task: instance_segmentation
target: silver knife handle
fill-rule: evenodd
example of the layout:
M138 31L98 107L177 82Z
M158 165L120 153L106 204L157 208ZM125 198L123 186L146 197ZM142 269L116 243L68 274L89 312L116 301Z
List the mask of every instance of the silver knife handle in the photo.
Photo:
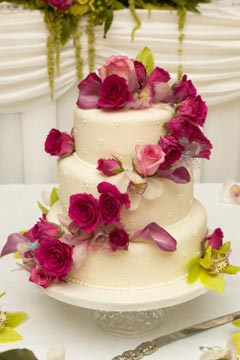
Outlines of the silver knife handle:
M134 350L130 350L126 351L120 355L117 356L112 359L113 360L139 360L143 358L144 356L149 355L155 352L158 348L157 344L153 341L147 341L149 342L145 342L136 347Z

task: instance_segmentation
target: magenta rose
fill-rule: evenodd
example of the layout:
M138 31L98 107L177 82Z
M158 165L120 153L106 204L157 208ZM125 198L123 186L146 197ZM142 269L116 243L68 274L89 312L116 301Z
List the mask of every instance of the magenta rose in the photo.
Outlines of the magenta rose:
M194 86L191 81L187 79L187 75L183 75L182 80L176 83L172 86L172 90L174 98L178 101L184 100L184 99L188 97L192 97L196 96L197 92L196 88Z
M101 182L103 183L98 184L98 192L101 194L99 198L99 206L102 218L106 225L107 224L112 224L120 221L120 213L123 205L126 209L130 207L130 201L128 196L129 195L120 193L116 186L106 182Z
M170 74L165 70L161 68L157 67L156 66L150 75L148 79L149 82L168 82L170 79Z
M102 219L100 214L98 200L94 198L92 194L81 193L83 194L76 194L70 196L70 203L68 215L81 229L88 233L96 230L100 223Z
M160 164L164 162L165 157L165 153L160 145L155 145L150 144L146 145L141 149L139 145L136 145L135 149L136 153L136 157L134 161L134 166L136 171L141 175L145 177L154 175L157 171L158 169Z
M98 106L98 101L100 94L100 89L102 85L101 79L98 77L96 73L90 73L85 79L78 84L79 92L80 90L79 95L77 101L77 105L79 108L86 109L90 109L97 108Z
M123 171L122 170L121 166L117 160L113 159L99 159L98 162L97 170L101 171L101 172L107 176L111 176L116 175L116 173Z
M160 139L159 143L162 149L165 153L165 158L164 162L160 165L159 169L165 169L169 168L169 167L180 159L184 150L184 148L177 140L174 136L170 135L166 135Z
M103 108L118 109L124 107L127 103L132 102L132 97L125 79L117 75L112 75L108 76L103 82L102 86L100 90L100 97L98 100L98 106Z
M51 238L53 239L44 240L40 243L38 247L35 251L35 257L44 271L45 271L50 275L59 279L64 279L70 271L72 267L73 261L72 257L73 255L73 247L55 238Z
M190 97L186 98L178 104L177 111L177 115L188 117L189 119L193 124L194 125L199 126L203 126L207 115L207 107L205 103L202 99L200 95L195 97Z
M223 243L223 239L224 235L222 230L220 229L222 228L216 228L213 233L207 236L205 240L208 241L209 245L214 249L220 249Z
M129 236L127 232L123 229L115 229L111 231L109 235L109 242L111 247L113 251L120 250L124 250L128 248L129 242Z
M47 3L61 11L66 10L71 4L76 2L76 0L44 0L45 3Z
M46 272L42 267L33 267L30 274L29 281L30 281L39 285L45 288L46 288L51 284L54 279L51 275Z
M31 229L24 233L24 236L28 238L31 241L37 241L46 240L53 237L60 237L61 233L61 230L59 226L46 220L46 216L44 213L42 217L39 220Z
M179 117L172 118L169 122L166 123L166 127L167 131L171 134L177 139L182 138L180 137L185 137L189 138L193 131L194 126L192 124L189 120L189 119L183 116L179 116Z
M51 129L46 139L45 144L45 150L48 154L58 156L70 155L74 150L74 140L72 136L65 132L61 132L57 129Z
M98 70L102 82L108 77L113 74L125 79L129 89L132 92L136 91L139 85L137 75L135 69L135 61L125 56L111 56L106 60L105 65Z

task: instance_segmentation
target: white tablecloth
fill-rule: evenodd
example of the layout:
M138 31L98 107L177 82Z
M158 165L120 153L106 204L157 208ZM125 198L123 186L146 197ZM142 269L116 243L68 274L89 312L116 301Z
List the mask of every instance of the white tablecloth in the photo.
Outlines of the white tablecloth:
M235 311L240 310L240 276L228 276L224 295L220 295L210 292L186 303L165 309L165 317L161 328L147 336L135 338L124 338L108 335L94 325L92 318L93 311L65 304L48 297L37 287L27 281L28 275L23 271L14 271L16 267L15 262L10 255L0 260L0 292L6 291L7 295L0 299L1 310L16 311L23 310L29 314L29 319L16 329L25 337L23 341L4 345L0 344L0 351L17 347L28 347L34 351L39 360L45 360L47 351L51 344L58 340L63 341L66 349L66 360L109 360L126 350L135 348L141 342L192 324L211 318ZM2 248L8 234L32 226L41 213L36 206L36 201L40 199L42 190L50 190L53 185L1 185L0 190L0 248ZM231 263L240 265L240 249L240 206L220 203L219 197L221 188L220 184L197 184L195 190L195 196L202 201L208 212L209 225L212 229L219 226L224 230L226 240L231 240L233 251L231 258ZM229 324L219 328L208 331L187 339L182 340L162 348L146 358L150 360L165 359L172 360L187 359L196 360L200 357L199 345L216 345L225 346L226 342L232 333L238 329Z

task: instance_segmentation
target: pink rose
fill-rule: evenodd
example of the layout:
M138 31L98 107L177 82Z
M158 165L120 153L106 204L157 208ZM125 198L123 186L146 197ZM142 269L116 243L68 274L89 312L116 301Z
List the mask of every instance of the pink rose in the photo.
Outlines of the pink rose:
M90 73L84 80L79 83L78 87L80 92L79 91L79 96L77 100L77 106L80 108L84 109L88 109L97 108L98 106L98 101L100 94L100 89L102 85L101 80L96 74L97 73Z
M180 159L184 150L184 148L177 140L174 136L170 135L166 135L160 139L159 143L162 149L165 153L166 154L164 162L160 165L160 169L166 169L170 167L173 164Z
M113 74L125 79L127 84L130 91L133 92L137 90L139 84L138 83L137 75L135 71L135 61L125 56L110 56L112 57L108 58L104 66L99 69L99 74L102 81L102 82L108 77Z
M65 10L73 3L77 1L75 0L44 0L45 3L47 3L61 11Z
M70 271L72 267L73 261L72 257L73 253L73 249L71 245L66 244L55 238L51 238L53 239L44 240L40 243L38 247L35 251L35 257L41 266L44 271L50 275L59 279L64 279Z
M118 109L124 107L127 103L132 102L132 97L125 79L117 75L113 74L105 78L105 79L100 90L100 97L98 100L98 106L104 108L109 108Z
M178 104L177 111L177 115L188 117L189 119L193 124L194 125L199 126L203 126L207 115L207 107L204 101L203 102L201 96L197 96L195 97L190 97L186 98Z
M98 162L97 170L101 171L102 172L107 176L111 176L116 175L116 173L123 171L118 161L114 159L99 159Z
M165 153L160 145L154 145L148 144L143 147L143 149L141 149L139 145L136 145L135 149L136 153L136 158L134 161L135 170L141 175L145 177L154 175L157 171L159 167L160 164L164 162L165 157Z
M43 268L39 267L33 267L30 274L29 281L30 281L39 285L45 288L46 288L51 284L54 279L53 277L46 272Z
M209 245L214 249L220 249L223 243L223 239L224 235L221 229L220 228L216 228L213 233L207 236L205 240L208 241Z
M128 195L120 193L116 186L106 182L101 182L103 183L98 184L98 192L101 194L99 198L99 206L102 218L106 225L107 224L112 224L120 221L120 215L121 209L124 204L125 208L129 208L130 207L130 203Z
M72 136L65 132L61 132L57 129L51 129L46 139L45 144L45 150L48 154L57 156L70 155L74 150L74 140Z
M61 230L59 226L53 223L48 222L46 219L46 215L44 213L42 217L39 220L31 229L24 233L24 236L30 240L30 241L34 241L38 240L40 241L45 239L46 240L49 238L55 237L59 237L61 234Z
M128 248L129 242L129 236L125 230L123 229L115 229L109 233L109 242L111 247L113 251L120 250L124 250Z
M183 75L182 80L176 83L172 86L173 95L177 101L180 101L188 97L196 96L197 92L196 88L194 86L191 81L187 79L187 75Z
M100 215L98 201L90 194L83 193L81 194L76 194L70 196L69 217L83 230L88 233L96 230L98 226L101 222L101 217Z

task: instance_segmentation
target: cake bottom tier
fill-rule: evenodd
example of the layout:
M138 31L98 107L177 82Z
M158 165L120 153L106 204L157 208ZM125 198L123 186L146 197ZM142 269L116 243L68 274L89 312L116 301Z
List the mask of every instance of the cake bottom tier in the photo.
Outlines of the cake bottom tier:
M121 289L134 288L143 288L155 286L161 286L173 283L187 276L189 260L200 254L201 241L205 238L207 230L207 222L205 208L194 198L190 214L182 220L166 228L166 229L177 241L177 249L173 252L167 252L163 251L154 243L142 241L140 238L130 242L128 250L120 250L115 252L89 251L83 263L79 269L73 268L67 280L73 282L96 287ZM60 211L60 204L56 203L51 209L47 220L57 222L57 215Z

